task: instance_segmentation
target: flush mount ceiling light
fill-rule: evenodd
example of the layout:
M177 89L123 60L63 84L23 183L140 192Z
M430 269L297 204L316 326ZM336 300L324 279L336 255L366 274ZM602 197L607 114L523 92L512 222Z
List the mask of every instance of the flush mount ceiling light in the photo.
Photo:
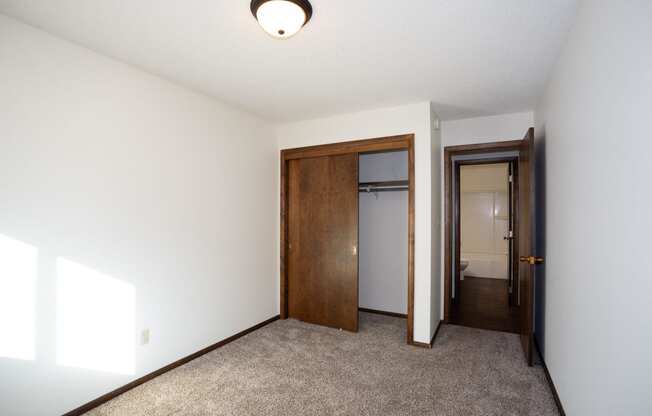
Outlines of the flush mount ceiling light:
M305 0L252 0L250 7L252 13L260 25L267 33L276 38L283 39L291 37L299 31L310 19L312 15L312 7L309 1Z

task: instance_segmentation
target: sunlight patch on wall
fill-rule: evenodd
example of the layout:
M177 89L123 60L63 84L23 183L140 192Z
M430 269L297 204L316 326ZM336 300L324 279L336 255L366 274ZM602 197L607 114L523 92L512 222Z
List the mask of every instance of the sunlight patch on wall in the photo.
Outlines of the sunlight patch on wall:
M0 357L27 360L33 360L35 356L35 310L37 259L38 252L36 248L32 246L0 234Z
M135 322L135 287L130 284L63 258L57 258L57 365L124 374L134 374Z

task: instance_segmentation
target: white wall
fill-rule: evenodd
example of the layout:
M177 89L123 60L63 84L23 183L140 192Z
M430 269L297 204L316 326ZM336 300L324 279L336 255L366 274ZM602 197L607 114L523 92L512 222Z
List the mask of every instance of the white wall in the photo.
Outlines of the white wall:
M442 229L441 225L442 213L442 205L443 181L441 178L442 169L441 165L442 157L442 147L441 126L438 116L435 112L431 103L429 115L431 167L430 173L431 177L431 197L430 201L431 223L431 248L430 252L431 260L431 268L430 272L431 278L430 307L430 327L431 339L443 318L442 289L442 277L443 265L441 259L443 240L440 238Z
M395 151L378 153L362 154L359 158L359 182L397 181L404 180L408 180L408 152L405 150L401 151Z
M652 35L652 2L645 0L614 2L583 2L567 43L554 69L536 114L538 174L543 178L536 208L544 208L538 230L545 235L545 245L539 244L538 251L546 256L545 274L537 273L536 279L542 286L537 287L537 339L543 347L546 362L567 415L652 415L651 381L652 359L649 348L652 343L652 263L648 260L652 230L650 180L652 173L649 119L652 100L652 55L649 48Z
M337 142L415 133L415 207L416 211L415 226L415 279L414 340L420 342L429 342L432 334L431 319L431 251L431 142L432 138L430 120L431 116L430 103L426 102L376 110L278 125L276 131L279 149L283 149Z
M277 148L268 124L172 84L53 37L0 15L0 286L0 356L0 414L50 415L63 413L128 382L277 314L276 250ZM149 345L138 345L138 336L143 327L152 331ZM119 363L115 354L101 350L103 341L121 353ZM119 303L121 308L99 310Z
M448 146L453 146L523 139L528 128L534 126L534 112L524 112L503 115L446 121L441 123L441 145L442 149ZM443 317L444 281L445 277L443 260L440 273L443 278L439 279L441 298L440 312ZM442 192L444 188L443 151L440 156L440 184ZM442 226L439 233L441 244L440 251L443 259L444 251L445 231ZM444 224L444 203L443 198L440 202L440 222Z
M526 130L534 125L534 112L517 113L475 118L456 120L442 121L442 147L450 146L514 140L522 139L525 136Z
M405 314L407 314L407 287L408 265L407 257L408 233L408 191L393 191L372 193L360 192L359 197L359 307ZM408 180L408 156L407 151L365 154L359 157L359 182L366 182Z

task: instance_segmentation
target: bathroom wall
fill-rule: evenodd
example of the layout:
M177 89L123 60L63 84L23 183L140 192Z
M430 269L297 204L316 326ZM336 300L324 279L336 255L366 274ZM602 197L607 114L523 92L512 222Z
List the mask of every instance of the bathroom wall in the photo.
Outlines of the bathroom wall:
M503 238L509 230L508 164L491 164L489 165L473 165L460 167L460 178L461 258L469 261L469 265L465 271L465 276L472 276L489 278L508 279L508 243Z
M398 313L407 314L407 255L408 233L407 225L408 205L408 191L403 191L370 193L361 192L359 202L359 307ZM408 158L406 150L400 152L380 153L361 155L359 162L359 182L408 180Z

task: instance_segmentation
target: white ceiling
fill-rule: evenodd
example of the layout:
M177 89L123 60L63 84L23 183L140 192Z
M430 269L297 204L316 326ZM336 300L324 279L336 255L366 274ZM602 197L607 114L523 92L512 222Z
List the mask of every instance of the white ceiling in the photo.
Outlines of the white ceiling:
M248 0L0 0L0 11L54 34L206 94L273 121L290 121L420 101L432 101L442 119L449 119L532 110L543 90L545 81L574 17L576 0L312 0L315 15L305 29L289 40L275 40L263 32L250 13Z

